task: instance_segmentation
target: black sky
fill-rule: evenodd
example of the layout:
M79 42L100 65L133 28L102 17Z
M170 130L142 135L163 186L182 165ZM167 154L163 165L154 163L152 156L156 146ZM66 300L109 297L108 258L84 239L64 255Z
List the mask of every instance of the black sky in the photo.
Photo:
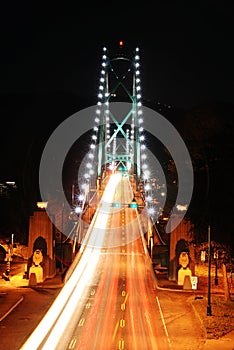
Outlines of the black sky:
M30 149L36 140L46 138L60 122L76 111L68 106L78 107L81 100L87 100L96 103L101 65L102 48L104 45L111 50L118 46L118 42L121 38L128 50L139 46L141 59L142 93L144 100L156 101L177 107L187 108L217 102L233 103L234 80L233 19L234 7L233 2L202 2L162 1L131 3L127 7L126 3L109 1L84 4L78 1L74 6L62 4L38 6L25 2L6 2L1 5L0 18L1 51L0 60L1 75L0 84L1 141L1 174L7 176L22 171L20 153L23 153L25 165L30 155ZM64 94L66 98L65 107L60 103Z
M132 4L127 9L125 4L116 1L86 6L78 2L76 6L62 5L39 7L34 9L24 3L2 5L1 22L1 75L0 90L2 94L11 93L59 91L72 92L79 96L95 96L97 90L100 67L101 51L103 44L112 49L119 39L124 40L126 46L133 47L139 46L141 50L141 68L143 84L143 93L146 99L157 100L177 106L190 106L217 100L233 102L233 83L234 79L233 66L234 57L233 42L233 2L180 2L159 2Z

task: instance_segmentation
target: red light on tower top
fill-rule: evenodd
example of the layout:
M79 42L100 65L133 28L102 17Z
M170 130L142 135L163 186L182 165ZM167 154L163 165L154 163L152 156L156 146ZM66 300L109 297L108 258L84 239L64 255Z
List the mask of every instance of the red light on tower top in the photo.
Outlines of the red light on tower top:
M123 45L123 41L121 39L119 42L119 46L122 47Z

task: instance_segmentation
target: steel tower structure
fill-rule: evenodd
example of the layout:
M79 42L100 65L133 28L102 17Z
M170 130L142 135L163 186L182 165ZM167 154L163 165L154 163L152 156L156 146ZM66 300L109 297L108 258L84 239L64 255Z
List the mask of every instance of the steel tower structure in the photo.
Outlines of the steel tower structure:
M106 47L103 48L101 73L96 114L95 120L99 123L98 142L98 160L97 173L99 180L104 170L109 169L114 169L122 167L131 173L136 175L136 180L140 181L141 173L141 155L142 141L145 137L140 133L143 131L142 122L142 110L139 62L140 58L139 53L139 48L136 48L131 55L126 55L123 48L123 42L120 42L117 54L113 55L108 51ZM120 110L111 107L117 103L129 102L130 109L123 116L117 115Z

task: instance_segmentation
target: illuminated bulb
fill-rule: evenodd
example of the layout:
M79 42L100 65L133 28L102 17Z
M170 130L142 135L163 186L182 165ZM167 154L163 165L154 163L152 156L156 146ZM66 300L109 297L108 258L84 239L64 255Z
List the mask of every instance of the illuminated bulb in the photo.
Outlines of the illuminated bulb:
M75 209L74 210L76 214L78 214L82 212L82 208L80 207L75 207Z
M151 188L149 184L146 184L144 188L145 188L146 191L149 191Z
M155 213L155 209L151 207L148 209L148 214L151 215L153 215Z

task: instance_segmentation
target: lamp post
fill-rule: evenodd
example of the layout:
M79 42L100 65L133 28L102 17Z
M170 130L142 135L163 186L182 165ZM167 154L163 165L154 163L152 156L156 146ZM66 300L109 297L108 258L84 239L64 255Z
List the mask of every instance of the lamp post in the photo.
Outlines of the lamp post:
M215 264L215 285L218 285L218 250L215 250L214 254Z
M210 297L210 276L211 260L211 247L210 230L210 224L208 227L208 288L207 305L207 316L212 316L211 308Z

